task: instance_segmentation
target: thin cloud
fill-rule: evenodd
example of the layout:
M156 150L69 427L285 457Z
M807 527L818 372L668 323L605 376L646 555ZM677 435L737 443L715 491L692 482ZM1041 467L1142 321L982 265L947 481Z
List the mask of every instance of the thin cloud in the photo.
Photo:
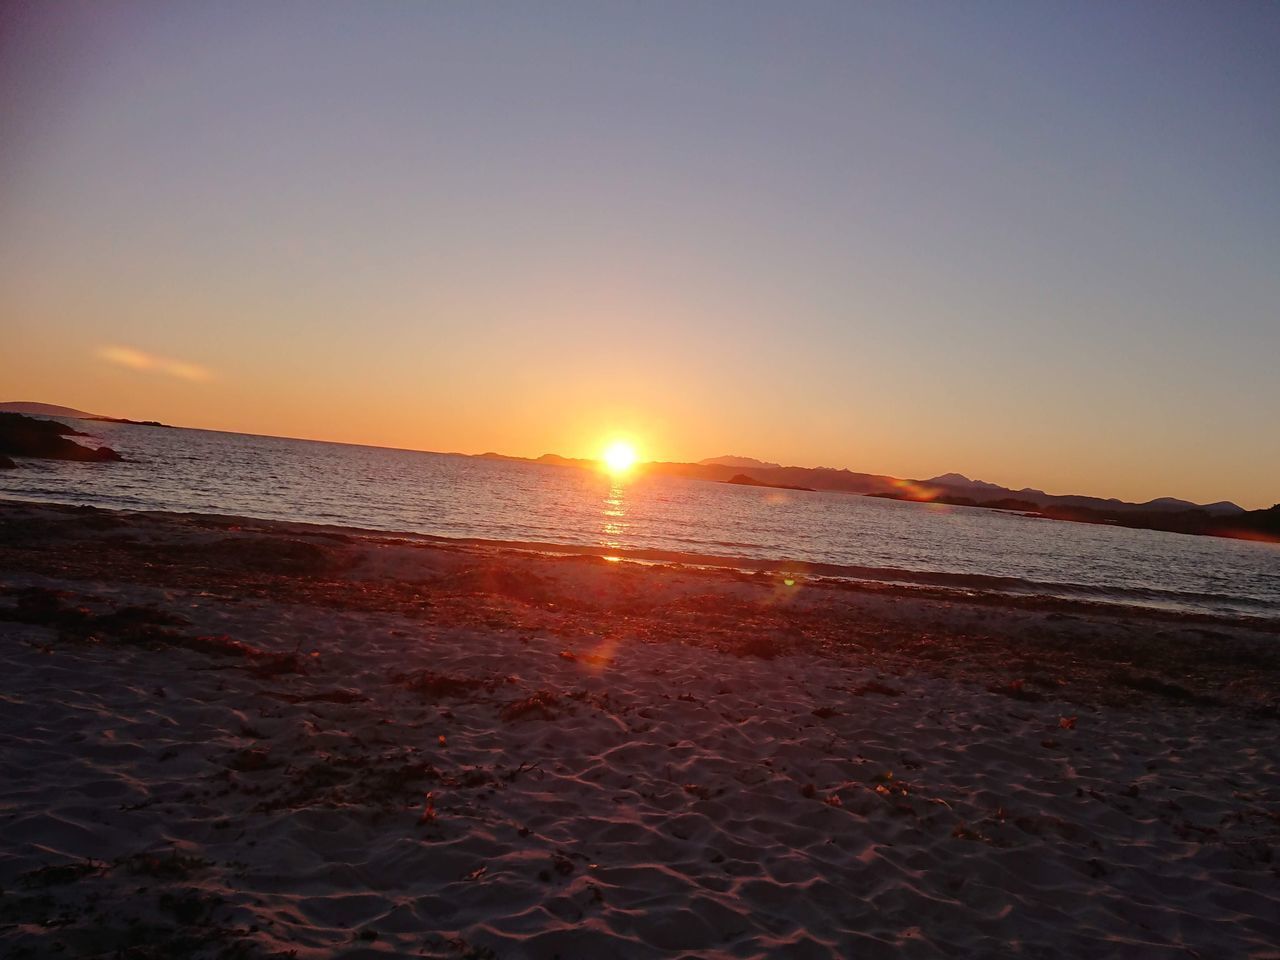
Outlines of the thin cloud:
M214 378L212 372L203 366L146 352L132 347L116 345L107 345L99 348L97 352L98 357L112 364L134 370L157 373L194 382L206 382Z

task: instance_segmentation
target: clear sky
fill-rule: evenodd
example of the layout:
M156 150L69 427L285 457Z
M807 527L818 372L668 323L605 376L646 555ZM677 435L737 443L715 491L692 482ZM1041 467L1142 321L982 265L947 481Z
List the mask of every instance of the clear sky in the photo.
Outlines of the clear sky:
M728 453L918 477L954 470L1004 484L1141 499L1165 494L1267 507L1280 491L1280 3L660 3L255 3L6 3L0 25L0 400L36 400L189 425L440 450L591 455L615 432L632 435L648 458L683 460Z

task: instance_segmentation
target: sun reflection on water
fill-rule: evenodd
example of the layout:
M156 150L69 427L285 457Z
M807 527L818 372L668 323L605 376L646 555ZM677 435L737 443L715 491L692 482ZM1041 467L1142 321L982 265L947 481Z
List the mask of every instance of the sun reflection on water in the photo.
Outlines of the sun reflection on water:
M605 546L612 549L621 549L624 545L621 539L625 534L628 526L626 506L624 498L625 485L619 477L613 476L602 503L602 526L601 530Z

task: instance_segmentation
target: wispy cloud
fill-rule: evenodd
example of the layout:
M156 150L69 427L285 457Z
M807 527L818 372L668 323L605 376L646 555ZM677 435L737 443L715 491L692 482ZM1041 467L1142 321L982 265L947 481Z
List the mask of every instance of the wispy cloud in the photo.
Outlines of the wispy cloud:
M134 370L157 373L194 382L206 382L214 378L212 372L203 366L146 352L132 347L119 345L104 345L97 350L97 356L107 362Z

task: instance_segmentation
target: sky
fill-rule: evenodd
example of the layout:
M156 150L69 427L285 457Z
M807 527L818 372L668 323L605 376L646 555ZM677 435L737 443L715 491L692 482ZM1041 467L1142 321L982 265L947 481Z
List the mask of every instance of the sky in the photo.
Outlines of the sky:
M268 3L218 2L5 4L0 15L0 400L34 400L192 426L443 451L592 456L613 436L631 437L646 459L689 460L725 454L923 478L951 470L1005 485L1142 500L1166 495L1263 507L1280 498L1280 4L1159 2L815 3Z

